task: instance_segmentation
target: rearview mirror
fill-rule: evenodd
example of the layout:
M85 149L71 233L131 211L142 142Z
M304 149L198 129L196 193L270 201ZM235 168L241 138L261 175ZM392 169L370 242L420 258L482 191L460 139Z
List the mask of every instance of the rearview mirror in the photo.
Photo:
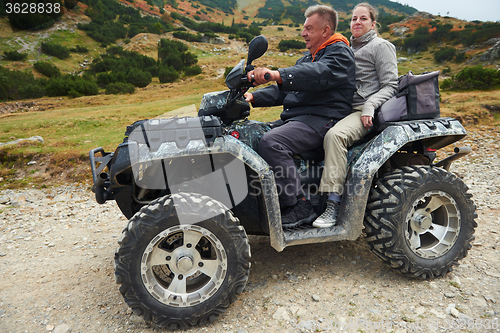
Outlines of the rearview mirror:
M254 60L260 57L267 51L268 47L268 42L265 36L261 35L259 35L252 39L252 40L249 45L248 52L247 62L247 66L250 66L253 61Z

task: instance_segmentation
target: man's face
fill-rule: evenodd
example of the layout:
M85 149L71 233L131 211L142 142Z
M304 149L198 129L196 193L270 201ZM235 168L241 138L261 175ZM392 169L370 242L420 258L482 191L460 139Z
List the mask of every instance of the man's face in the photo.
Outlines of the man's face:
M330 28L318 14L313 14L305 20L304 27L301 36L305 39L306 47L310 52L313 55L319 47L323 43L330 37L329 30Z

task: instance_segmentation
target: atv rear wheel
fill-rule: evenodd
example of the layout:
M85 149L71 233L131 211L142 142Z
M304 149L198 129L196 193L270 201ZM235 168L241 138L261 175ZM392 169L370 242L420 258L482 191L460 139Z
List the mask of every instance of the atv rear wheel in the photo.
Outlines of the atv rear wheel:
M472 195L467 192L468 188L461 180L451 173L440 168L425 166L409 166L395 171L381 178L371 192L364 221L369 246L375 254L392 267L409 276L421 278L432 278L446 275L459 260L465 257L473 239L474 229L477 225L474 219L476 217L475 206L471 199Z
M146 323L171 329L185 329L198 324L204 324L213 320L223 313L243 290L248 279L250 251L247 235L237 220L224 205L206 196L194 194L178 193L155 200L143 208L130 220L127 228L123 231L115 257L115 276L121 292L126 302L136 314L142 316ZM180 224L181 214L186 214L196 223Z

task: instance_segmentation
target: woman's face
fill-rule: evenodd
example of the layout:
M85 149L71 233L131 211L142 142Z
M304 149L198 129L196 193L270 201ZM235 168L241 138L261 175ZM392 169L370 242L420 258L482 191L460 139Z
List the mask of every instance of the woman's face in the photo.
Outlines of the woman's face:
M363 35L369 31L375 28L375 22L370 18L370 14L367 7L361 6L356 8L352 15L351 26L351 32L354 37L357 38Z

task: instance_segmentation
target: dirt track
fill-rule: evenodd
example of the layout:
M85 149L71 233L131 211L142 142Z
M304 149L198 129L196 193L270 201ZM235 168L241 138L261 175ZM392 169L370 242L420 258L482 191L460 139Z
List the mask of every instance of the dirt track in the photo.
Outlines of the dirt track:
M364 240L291 247L280 253L271 248L266 237L250 237L252 256L251 274L245 291L223 316L212 325L194 328L189 332L311 332L315 331L338 332L341 327L350 332L437 332L457 331L458 319L465 320L463 331L480 332L500 332L500 226L498 222L498 211L500 207L500 163L497 140L500 129L472 131L462 144L473 146L474 152L453 164L452 168L468 185L478 208L476 239L468 255L455 270L444 278L431 281L411 280L389 268L370 252ZM132 313L123 300L114 281L113 258L118 238L126 222L113 201L98 206L87 187L70 185L42 190L0 191L0 332L152 332L139 317Z

